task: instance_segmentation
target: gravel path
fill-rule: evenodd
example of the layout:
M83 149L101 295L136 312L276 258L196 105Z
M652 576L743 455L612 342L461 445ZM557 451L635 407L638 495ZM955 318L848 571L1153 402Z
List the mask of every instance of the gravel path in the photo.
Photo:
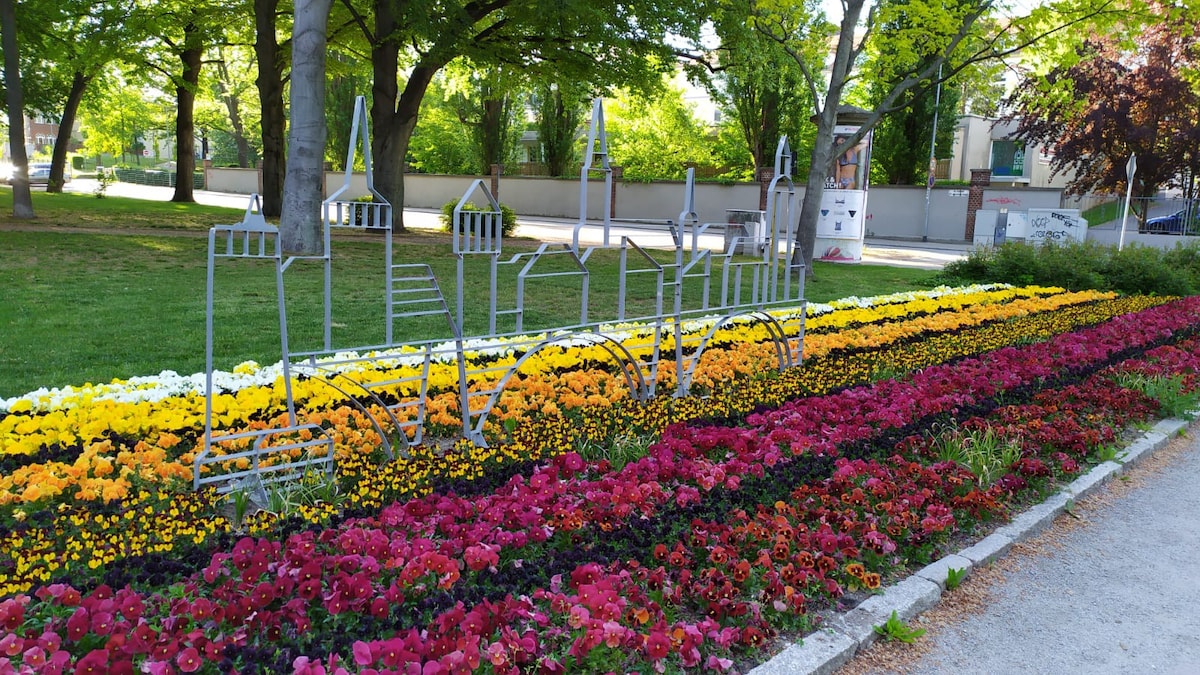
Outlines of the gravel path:
M982 571L956 591L943 596L941 605L910 623L930 630L913 645L877 643L838 672L842 675L869 673L948 674L1087 674L1200 673L1200 439L1189 437L1176 440L1073 508L1044 533L1016 547L1005 559Z

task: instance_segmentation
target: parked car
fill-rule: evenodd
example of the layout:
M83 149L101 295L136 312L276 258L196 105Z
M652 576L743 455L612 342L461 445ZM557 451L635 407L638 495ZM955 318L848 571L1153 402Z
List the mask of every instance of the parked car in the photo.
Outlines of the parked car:
M30 185L48 185L52 165L48 162L38 162L28 164L28 173ZM7 166L3 175L0 179L4 184L12 185L14 167ZM69 171L64 174L64 183L71 181Z
M47 185L49 182L51 167L51 163L32 163L28 165L28 172L30 185Z
M1200 233L1200 210L1193 210L1189 221L1186 208L1165 216L1161 216L1147 219L1143 225L1139 227L1139 233L1182 235Z

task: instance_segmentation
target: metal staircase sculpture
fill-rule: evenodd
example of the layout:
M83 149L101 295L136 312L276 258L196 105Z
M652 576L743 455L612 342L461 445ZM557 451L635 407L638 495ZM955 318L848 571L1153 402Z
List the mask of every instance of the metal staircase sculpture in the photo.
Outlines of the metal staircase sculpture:
M282 377L285 393L286 425L258 430L223 433L215 421L214 350L214 314L215 268L218 260L266 261L272 264L275 272L282 354L288 354L288 340L281 246L277 228L267 224L262 214L258 194L253 194L241 223L212 227L209 234L206 286L206 348L205 421L203 445L193 462L193 489L210 486L225 493L242 486L257 490L264 484L294 479L314 469L331 476L334 469L334 447L332 437L318 425L298 422L295 408L290 365L286 358L282 363Z
M700 238L726 225L700 222L695 212L694 171L689 169L679 221L664 224L674 240L673 255L666 263L626 235L616 244L610 242L612 179L600 99L594 102L585 160L580 177L580 217L569 245L544 244L504 260L503 210L482 180L473 180L451 213L451 247L457 262L455 306L451 308L431 266L393 264L392 207L374 187L364 98L357 99L343 185L322 203L326 245L322 256L306 258L324 263L323 345L314 351L291 351L287 336L287 308L284 302L284 272L301 257L281 258L276 230L250 207L242 224L216 227L210 232L209 275L206 447L228 440L253 443L248 455L201 454L195 466L195 487L216 483L228 486L249 476L289 475L258 460L269 448L264 435L312 437L303 444L278 446L317 457L318 446L329 460L321 469L332 472L333 440L325 429L297 420L290 378L298 373L331 388L370 420L388 457L407 454L412 445L425 444L431 373L453 373L463 438L479 446L488 444L490 421L508 384L540 352L576 345L596 346L606 354L633 401L646 402L657 395L662 366L668 359L675 373L674 397L693 395L694 380L704 354L723 330L740 323L760 323L774 346L780 370L800 364L804 329L804 268L793 235L795 188L791 180L792 154L785 137L776 150L774 179L767 190L766 233L756 236L755 255L739 255L743 242L735 236L723 252L700 247ZM288 424L275 430L221 436L213 431L212 293L214 261L230 257L258 257L275 263ZM332 243L329 232L334 228L378 230L384 237L385 342L381 345L337 348L333 345ZM533 287L551 282L557 292L568 282L579 288L579 321L566 325L536 328L527 323L530 304L546 293ZM599 249L618 249L619 273L615 312L598 312L590 303L590 257ZM580 232L587 224L588 176L603 171L606 195L601 246L580 248ZM466 329L469 273L482 260L488 270L487 329L472 333ZM450 338L396 342L394 326L426 317L442 317ZM348 198L359 143L370 200ZM253 467L218 479L201 476L231 457L253 460ZM504 349L520 355L512 362L482 356L502 337ZM257 246L217 245L218 238L262 237ZM633 299L649 289L653 297L648 310L635 311ZM616 338L604 321L631 326ZM513 305L501 306L502 291L513 291Z

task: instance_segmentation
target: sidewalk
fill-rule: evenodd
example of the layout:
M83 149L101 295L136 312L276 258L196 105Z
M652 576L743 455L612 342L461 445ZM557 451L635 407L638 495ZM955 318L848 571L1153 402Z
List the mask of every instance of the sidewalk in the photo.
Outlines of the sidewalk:
M971 244L927 243L877 239L867 239L862 263L910 267L934 270L940 269L948 262L966 257ZM622 236L628 236L644 248L672 248L674 243L665 224L614 219L611 224L609 242L619 246ZM519 217L516 235L552 243L571 243L577 218ZM108 186L109 195L163 201L169 201L173 194L173 188L119 183ZM196 201L202 204L245 209L249 201L248 195L197 190L194 194ZM440 230L440 212L435 209L405 208L404 222L407 228ZM585 246L599 246L603 240L602 223L591 220L580 234L580 245ZM75 179L64 188L69 192L91 193L96 187L95 179ZM699 245L710 250L724 250L723 233L701 235Z
M1055 496L1023 514L981 542L929 566L830 623L829 627L750 672L756 675L813 673L1006 674L1049 674L1200 673L1200 535L1195 519L1200 507L1200 438L1178 436L1187 423L1168 419L1132 445L1119 461L1099 466ZM942 595L947 567L964 568L987 581L967 580L961 590L983 601L978 612L943 611L939 604L954 604ZM911 626L931 629L912 646L877 642L872 626L885 622L893 609ZM875 642L863 656L849 660Z
M1012 567L1004 581L995 585L985 611L932 637L934 649L914 665L913 673L1042 673L1049 674L1200 673L1200 538L1195 519L1200 510L1200 442L1194 437L1175 441L1128 475L1129 482L1117 481L1074 510L1079 520L1061 514L1055 528L1028 550L1010 554Z

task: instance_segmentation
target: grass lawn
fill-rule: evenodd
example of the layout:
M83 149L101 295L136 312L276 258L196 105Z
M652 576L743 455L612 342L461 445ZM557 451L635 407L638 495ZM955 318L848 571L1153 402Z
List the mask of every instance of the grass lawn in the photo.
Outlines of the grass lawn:
M111 198L36 193L37 231L0 230L0 286L6 290L0 308L0 396L15 396L37 388L105 381L172 370L187 374L204 370L206 237L200 236L213 222L235 222L238 210ZM214 301L217 367L228 368L248 358L271 364L280 358L274 274L269 264L243 260L219 260ZM333 346L346 348L384 343L383 255L379 238L364 236L335 241L334 276ZM805 296L816 302L852 295L864 296L929 286L932 272L898 267L817 263ZM292 351L321 348L322 264L300 260L285 273L289 312L289 338ZM531 281L553 289L526 303L525 331L579 322L581 283L575 276ZM425 263L433 267L449 303L454 304L455 261L446 235L419 231L395 237L394 263ZM616 318L618 257L614 251L599 251L591 260L589 321ZM481 263L475 273L468 272L466 333L479 335L487 328L486 269ZM627 290L627 317L653 313L656 290L651 275L634 275ZM394 326L396 341L450 336L444 321L430 317ZM149 227L153 221L176 232L114 235L66 230L59 226L79 226L107 230ZM0 191L0 229L12 225L9 190ZM534 249L539 242L506 239L506 255ZM539 269L567 269L569 260L560 255ZM689 288L684 297L695 302L699 289ZM660 263L671 259L664 251Z
M195 204L185 204L115 197L97 198L93 195L74 193L52 194L36 188L32 193L37 226L48 228L68 227L107 230L149 229L206 231L214 223L239 222L245 210ZM12 190L6 187L0 190L0 224L29 223L12 219Z
M1112 200L1087 209L1081 212L1081 216L1086 219L1090 227L1109 222L1120 217L1122 213L1122 204L1120 200Z

